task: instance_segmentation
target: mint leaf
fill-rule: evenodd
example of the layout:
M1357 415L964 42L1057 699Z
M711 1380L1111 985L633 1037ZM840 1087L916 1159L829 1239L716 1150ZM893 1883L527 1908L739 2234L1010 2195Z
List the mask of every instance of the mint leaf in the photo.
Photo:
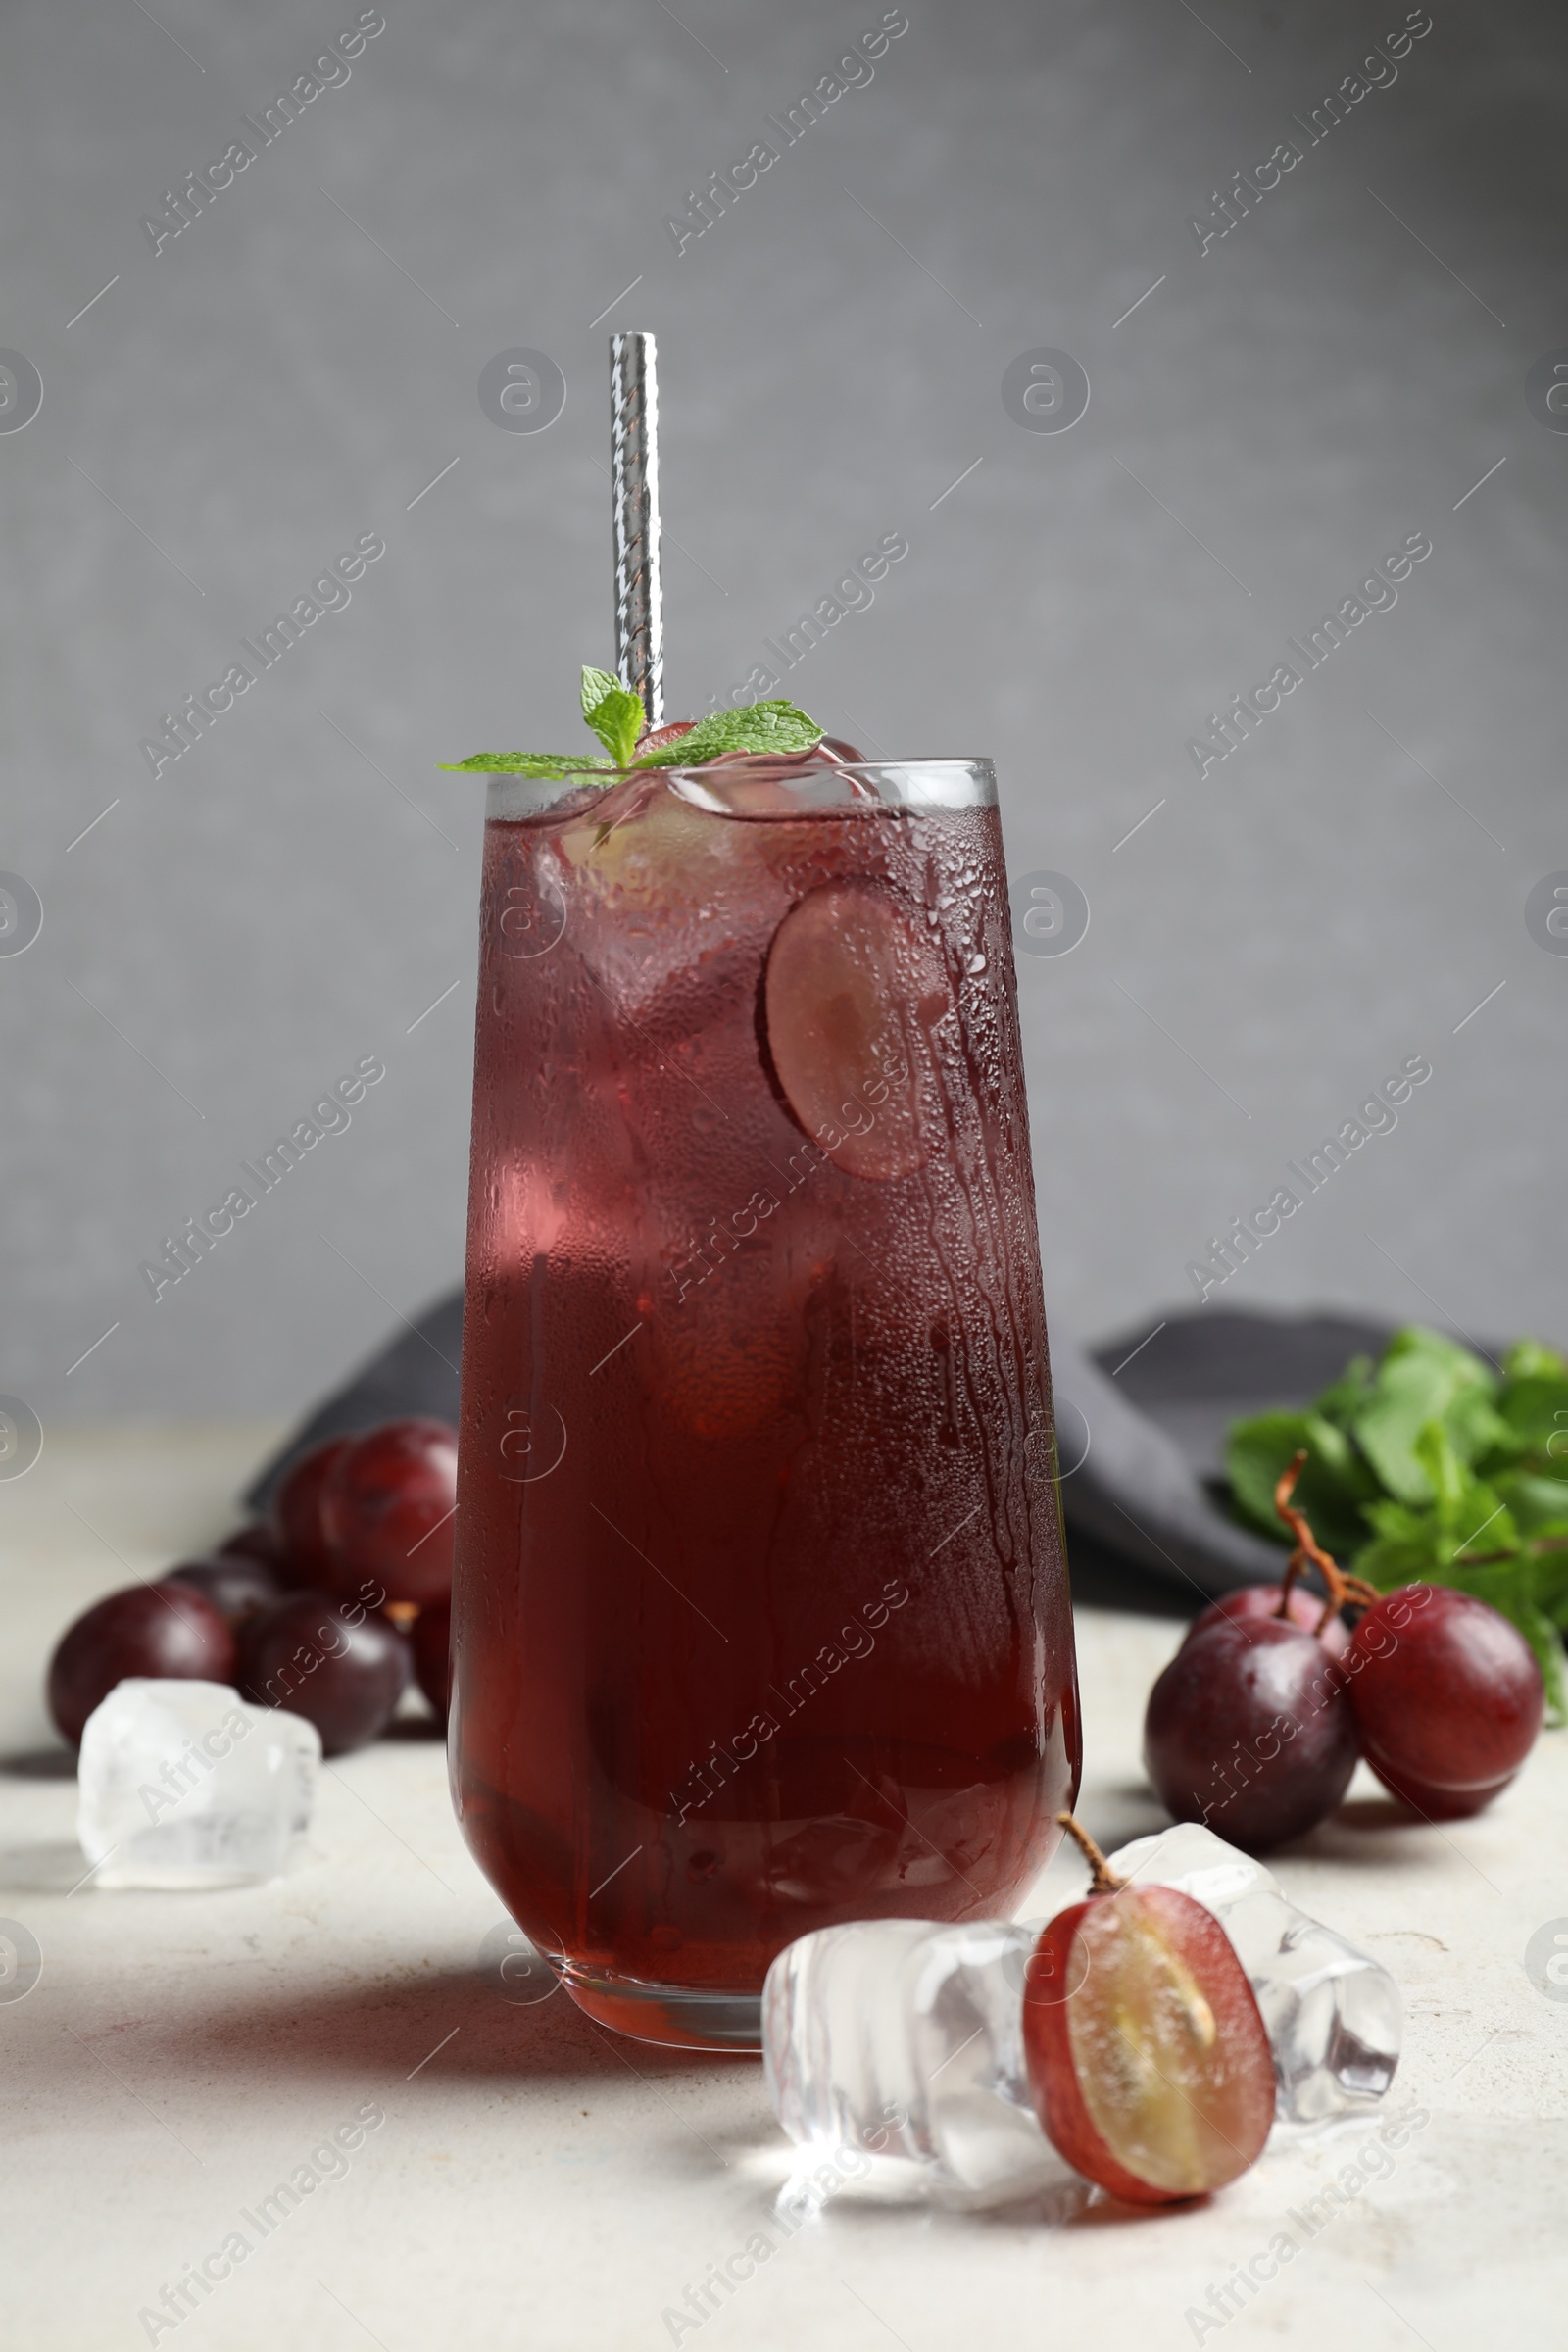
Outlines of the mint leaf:
M1348 1430L1352 1424L1355 1413L1366 1399L1374 1385L1374 1366L1370 1356L1356 1355L1339 1378L1315 1399L1314 1411L1337 1427Z
M1568 1528L1568 1482L1529 1472L1504 1473L1495 1480L1496 1493L1506 1500L1517 1525L1527 1537L1543 1534L1558 1534Z
M786 700L763 701L740 710L717 713L702 720L684 737L641 756L636 766L696 766L732 751L770 754L811 751L820 741L824 730L794 705Z
M1423 1425L1413 1443L1412 1453L1426 1475L1435 1500L1437 1521L1446 1533L1462 1516L1469 1516L1472 1527L1477 1525L1469 1499L1474 1494L1491 1494L1474 1480L1443 1423L1435 1419Z
M481 753L458 762L442 762L437 765L449 772L512 773L562 780L580 774L588 781L612 768L614 762L596 757L509 752L505 753Z
M580 698L585 722L604 744L608 757L517 752L478 754L461 761L438 763L449 772L512 773L557 780L578 779L608 784L614 775L634 769L699 765L729 753L791 754L810 752L822 739L823 729L791 702L775 700L710 715L673 742L636 754L648 717L640 699L610 672L585 664L581 671Z
M1374 1499L1378 1489L1344 1434L1317 1414L1277 1411L1235 1424L1230 1432L1226 1463L1238 1515L1261 1533L1287 1546L1295 1540L1274 1509L1274 1489L1298 1449L1308 1454L1292 1501L1306 1514L1320 1543L1335 1556L1343 1556L1367 1540L1361 1505Z
M1547 1617L1560 1629L1568 1625L1568 1541L1557 1543L1553 1548L1530 1545L1529 1552L1535 1571L1535 1592L1537 1603Z
M1383 1487L1405 1502L1422 1503L1433 1499L1433 1483L1416 1443L1428 1423L1441 1423L1460 1458L1468 1464L1507 1433L1492 1402L1496 1384L1479 1359L1440 1335L1414 1329L1397 1334L1384 1355L1364 1401L1354 1409L1349 1422L1355 1441Z
M1500 1399L1500 1414L1515 1451L1543 1457L1540 1466L1561 1464L1563 1473L1568 1475L1568 1379L1559 1374L1533 1370L1526 1374L1506 1379Z
M581 675L581 702L584 720L605 745L614 765L622 768L630 765L638 739L646 723L646 712L641 699L611 674L584 664Z
M1366 1516L1374 1531L1374 1540L1355 1554L1355 1571L1386 1592L1405 1582L1436 1580L1445 1564L1439 1555L1438 1532L1430 1515L1390 1499L1367 1505Z
M1411 1358L1418 1358L1445 1369L1459 1383L1481 1386L1490 1390L1495 1385L1495 1376L1491 1366L1472 1350L1426 1326L1407 1326L1398 1331L1389 1343L1379 1369Z

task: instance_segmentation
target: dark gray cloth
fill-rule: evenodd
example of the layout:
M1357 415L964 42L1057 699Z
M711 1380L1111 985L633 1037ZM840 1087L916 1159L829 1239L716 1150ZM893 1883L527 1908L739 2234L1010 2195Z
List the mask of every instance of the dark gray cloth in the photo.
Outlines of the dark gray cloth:
M1334 1379L1355 1353L1380 1354L1392 1329L1333 1316L1283 1315L1217 1309L1181 1315L1127 1333L1089 1351L1057 1339L1051 1348L1068 1533L1090 1535L1108 1550L1185 1587L1194 1602L1281 1574L1286 1551L1234 1520L1226 1504L1225 1436L1233 1420L1275 1407L1300 1408Z
M457 1423L464 1294L459 1290L442 1297L399 1332L339 1389L315 1407L278 1452L266 1463L244 1494L245 1505L264 1514L284 1472L300 1455L331 1437L358 1433L392 1418L426 1415Z
M1088 1350L1057 1338L1051 1348L1068 1535L1158 1578L1194 1603L1281 1573L1284 1550L1233 1521L1224 1501L1224 1432L1236 1417L1278 1406L1301 1406L1332 1380L1355 1352L1379 1353L1390 1329L1333 1316L1277 1315L1217 1309L1169 1317L1149 1336L1147 1326ZM281 1451L263 1467L244 1499L264 1511L284 1470L300 1454L329 1437L364 1430L389 1418L421 1413L457 1420L463 1296L457 1291L437 1300L310 1414Z

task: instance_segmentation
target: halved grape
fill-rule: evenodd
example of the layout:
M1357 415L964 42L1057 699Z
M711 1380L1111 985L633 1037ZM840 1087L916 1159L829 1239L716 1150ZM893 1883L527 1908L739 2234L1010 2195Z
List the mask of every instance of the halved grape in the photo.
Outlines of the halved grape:
M921 1168L940 1139L936 1117L925 1102L932 1080L929 1029L953 1004L941 952L891 895L873 886L832 884L816 889L801 900L779 926L769 952L763 988L767 1042L776 1077L800 1125L837 1166L858 1177L888 1182Z
M1063 2159L1113 2194L1134 2203L1160 2204L1202 2195L1238 2178L1261 2153L1274 2119L1276 2082L1271 2050L1256 2001L1232 1945L1213 1914L1175 1888L1112 1884L1057 1916L1043 1933L1026 1974L1022 2037L1042 2126Z

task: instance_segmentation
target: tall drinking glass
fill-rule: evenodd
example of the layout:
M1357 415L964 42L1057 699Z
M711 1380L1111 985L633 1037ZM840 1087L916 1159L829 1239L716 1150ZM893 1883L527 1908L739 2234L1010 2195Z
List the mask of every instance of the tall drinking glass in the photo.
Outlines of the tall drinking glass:
M495 777L485 838L454 1616L453 1786L466 1838L505 1904L590 2016L635 2036L695 2046L756 2047L763 1974L787 1941L827 1924L888 1915L952 1920L1005 1913L1058 1839L1053 1816L1076 1794L1081 1741L1001 832L990 764L953 760L847 767L805 760L655 771L601 791Z

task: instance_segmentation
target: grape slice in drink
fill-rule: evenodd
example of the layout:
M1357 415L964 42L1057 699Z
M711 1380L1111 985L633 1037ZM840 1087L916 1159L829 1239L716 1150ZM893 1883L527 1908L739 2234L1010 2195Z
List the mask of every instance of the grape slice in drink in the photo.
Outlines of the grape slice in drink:
M809 893L792 908L770 943L765 979L767 1041L775 1072L804 1134L824 1141L837 1166L857 1176L888 1182L922 1168L936 1140L930 1049L925 1032L953 1006L941 955L917 927L917 910L905 908L882 891L831 884Z

